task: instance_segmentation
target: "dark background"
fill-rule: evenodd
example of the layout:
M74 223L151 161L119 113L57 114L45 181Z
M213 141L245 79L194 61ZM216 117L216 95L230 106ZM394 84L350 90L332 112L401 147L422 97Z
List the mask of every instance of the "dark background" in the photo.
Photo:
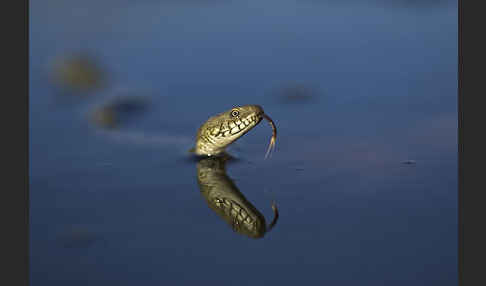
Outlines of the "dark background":
M457 6L453 1L338 2L332 1L134 1L35 1L30 4L30 78L29 149L31 258L30 269L32 285L143 285L211 283L215 285L293 285L298 281L310 285L373 285L387 283L398 285L457 285ZM241 104L260 104L275 121L279 130L276 153L270 160L262 160L270 135L270 127L264 122L236 143L233 151L241 160L229 166L228 172L242 192L268 219L271 215L270 200L277 200L281 216L276 228L260 240L252 240L235 233L209 209L198 192L195 163L187 159L197 128L211 115ZM68 90L53 78L57 62L78 53L89 54L104 71L102 86L88 90ZM113 97L127 94L148 99L148 109L129 117L113 130L107 132L89 120L91 113ZM402 164L409 159L416 164Z

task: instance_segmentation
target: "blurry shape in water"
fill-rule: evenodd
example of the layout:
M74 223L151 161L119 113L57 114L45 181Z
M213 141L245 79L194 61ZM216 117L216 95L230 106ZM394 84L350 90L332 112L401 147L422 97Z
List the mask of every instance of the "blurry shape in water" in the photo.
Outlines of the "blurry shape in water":
M129 95L121 95L115 97L111 99L106 103L94 109L91 115L92 122L99 126L103 128L110 129L117 128L124 122L134 116L140 115L147 110L148 106L148 100L146 97Z
M248 201L238 189L231 178L226 174L226 163L230 157L222 156L205 157L197 163L197 179L201 194L205 199L209 207L221 217L237 233L256 239L261 238L274 227L279 217L276 205L273 202L272 207L274 213L274 217L271 223L267 226L264 216Z
M410 165L415 165L416 163L416 161L414 160L406 160L401 162L403 163L401 164Z
M89 92L103 87L104 82L106 77L105 73L100 66L98 61L92 56L85 54L74 54L69 56L65 56L54 61L52 73L52 80L64 89L75 92Z
M281 102L289 104L300 103L308 103L316 99L317 93L315 89L307 85L300 83L295 83L293 84L289 84L280 88L274 92Z
M101 238L92 231L85 227L73 227L65 233L60 235L59 239L63 247L68 248L84 248L92 246L96 242Z

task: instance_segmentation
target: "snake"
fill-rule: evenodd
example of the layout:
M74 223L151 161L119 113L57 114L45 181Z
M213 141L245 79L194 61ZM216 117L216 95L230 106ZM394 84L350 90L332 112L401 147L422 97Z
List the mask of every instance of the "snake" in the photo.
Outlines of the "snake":
M272 209L275 217L267 227L264 216L249 202L239 190L232 180L226 173L226 163L230 157L225 156L211 156L205 157L198 161L197 166L197 179L201 194L205 199L210 209L217 213L235 232L256 239L261 238L273 228L277 222L279 215L275 202L272 202Z
M228 146L244 135L261 122L262 119L266 119L271 125L273 132L265 157L266 159L275 147L275 143L277 134L277 130L273 121L264 111L260 105L246 105L235 107L210 117L207 121L200 126L197 133L195 147L192 151L197 155L209 156L220 155L224 153L227 146Z
M201 125L197 131L194 147L188 151L197 156L215 156L226 154L226 148L249 131L260 123L265 118L270 124L272 128L272 136L265 157L266 160L275 148L277 130L275 124L271 118L266 114L260 105L244 105L242 106L236 106L228 110L210 117ZM119 117L127 116L134 112L138 113L147 109L146 104L143 99L132 96L126 96L122 97L116 97L104 104L94 109L90 114L91 121L102 128L101 133L108 135L112 138L121 140L126 142L128 140L143 143L154 143L160 145L174 144L177 145L189 143L192 139L172 134L163 134L153 135L137 132L117 131L121 118Z

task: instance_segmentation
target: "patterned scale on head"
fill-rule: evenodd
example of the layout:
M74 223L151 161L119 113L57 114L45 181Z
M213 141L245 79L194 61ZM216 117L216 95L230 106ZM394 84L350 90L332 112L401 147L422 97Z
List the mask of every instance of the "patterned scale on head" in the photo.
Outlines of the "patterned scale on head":
M198 155L205 155L209 156L213 155L217 155L223 152L226 147L245 134L254 127L262 120L264 112L261 106L257 105L247 105L243 106L235 107L234 108L211 117L199 128L197 135L194 153Z

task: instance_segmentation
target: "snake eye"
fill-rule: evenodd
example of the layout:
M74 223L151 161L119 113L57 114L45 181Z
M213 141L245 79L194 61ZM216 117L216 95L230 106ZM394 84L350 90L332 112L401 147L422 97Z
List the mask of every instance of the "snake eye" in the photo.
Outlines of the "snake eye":
M232 118L233 117L237 117L239 115L239 111L237 110L232 110L231 113Z

